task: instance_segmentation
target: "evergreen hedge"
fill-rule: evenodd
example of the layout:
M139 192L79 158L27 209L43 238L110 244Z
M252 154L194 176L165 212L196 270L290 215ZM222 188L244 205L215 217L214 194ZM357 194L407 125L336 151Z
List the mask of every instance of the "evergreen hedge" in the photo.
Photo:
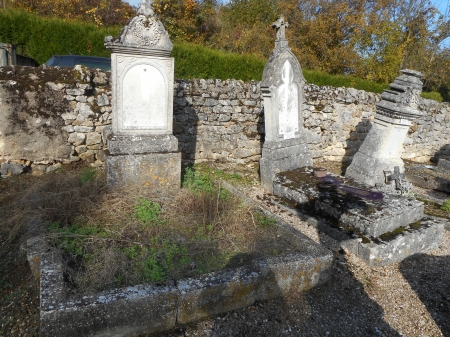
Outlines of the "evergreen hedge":
M0 41L6 43L12 43L16 46L18 54L26 55L34 59L41 64L45 62L53 55L69 55L67 54L83 55L110 56L110 52L104 48L104 37L110 35L114 36L119 34L120 27L115 27L99 28L92 24L88 23L69 21L53 18L45 18L20 10L0 10Z
M0 11L0 42L16 44L18 54L29 56L41 64L45 62L53 55L92 55L109 57L110 53L104 46L104 36L115 36L119 34L121 27L108 27L100 28L90 23L70 21L54 18L44 18L25 11L8 9ZM184 79L197 78L239 79L245 81L261 79L266 60L253 55L241 55L212 49L199 45L187 43L175 43L172 55L175 59L175 77ZM389 88L388 84L381 84L350 76L336 75L331 75L321 72L303 69L306 81L320 86L350 87L371 92L381 93L384 89ZM434 94L424 94L429 98L442 101L442 96Z

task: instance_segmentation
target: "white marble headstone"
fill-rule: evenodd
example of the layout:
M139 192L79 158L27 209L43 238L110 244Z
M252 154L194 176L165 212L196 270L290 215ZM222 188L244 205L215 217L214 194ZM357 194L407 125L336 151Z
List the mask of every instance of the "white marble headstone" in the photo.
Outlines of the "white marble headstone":
M279 117L279 134L283 136L284 139L289 139L294 138L299 129L298 120L299 120L298 99L298 89L297 84L293 82L294 76L293 70L290 62L286 60L282 69L282 84L277 89L277 94Z
M116 107L113 118L113 132L117 135L137 135L160 134L172 134L172 122L173 114L172 110L173 102L173 58L162 58L147 56L136 56L113 54L112 61L115 65L115 70L116 74L113 74L113 84L116 93L114 106Z

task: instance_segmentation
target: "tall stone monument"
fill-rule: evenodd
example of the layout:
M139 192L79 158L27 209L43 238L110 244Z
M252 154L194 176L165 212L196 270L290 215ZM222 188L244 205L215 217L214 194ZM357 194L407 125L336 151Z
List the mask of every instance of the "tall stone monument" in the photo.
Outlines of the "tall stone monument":
M422 74L413 70L401 70L402 75L396 78L390 86L390 90L384 90L381 96L381 100L376 106L376 113L373 125L351 164L347 169L345 175L365 184L382 187L390 186L394 190L402 190L404 186L404 165L401 155L403 151L403 144L413 120L423 115L418 109L418 103L423 85L421 81Z
M107 138L108 151L105 162L108 186L113 187L130 184L150 187L156 190L164 190L179 187L181 179L181 154L178 150L178 143L172 132L173 110L174 59L170 57L173 45L165 29L156 16L149 0L142 0L136 16L125 25L118 37L114 38L110 36L105 38L105 45L112 53L112 91L113 95L112 132Z
M300 64L290 49L285 34L285 29L290 25L281 17L272 25L277 31L275 47L265 67L261 84L261 88L264 101L265 133L265 140L262 150L262 157L260 164L261 186L272 194L275 174L304 166L312 165L312 158L308 150L305 131L303 127L303 90L305 83Z

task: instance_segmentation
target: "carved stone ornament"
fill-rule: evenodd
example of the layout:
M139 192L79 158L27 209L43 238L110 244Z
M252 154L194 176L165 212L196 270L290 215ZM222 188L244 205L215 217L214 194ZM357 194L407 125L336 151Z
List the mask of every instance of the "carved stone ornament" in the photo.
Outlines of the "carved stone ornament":
M277 21L272 24L272 27L276 28L277 32L274 51L273 50L265 67L262 78L261 88L269 88L272 86L277 87L283 83L284 81L280 75L287 59L289 62L296 80L300 84L302 89L305 82L300 64L288 45L288 42L285 36L285 29L289 27L289 23L285 21L283 16L281 15Z
M377 105L377 114L391 118L398 119L412 120L423 115L418 109L418 104L422 90L423 83L422 83L421 79L424 75L417 71L405 69L406 70L401 70L402 75L396 78L393 83L390 84L390 90L384 90L381 96L381 100Z
M149 0L142 0L136 16L131 19L122 29L118 37L114 38L110 36L105 38L105 47L113 52L135 54L138 49L140 54L144 55L165 56L169 56L172 50L173 46L167 32L162 24L157 18Z

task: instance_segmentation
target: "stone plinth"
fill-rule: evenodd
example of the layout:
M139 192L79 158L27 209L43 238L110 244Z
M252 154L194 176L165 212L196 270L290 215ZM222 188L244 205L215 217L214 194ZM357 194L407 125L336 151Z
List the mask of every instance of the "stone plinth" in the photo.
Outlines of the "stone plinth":
M277 174L274 184L274 194L296 205L296 211L284 206L288 210L305 220L303 213L314 217L314 225L321 231L341 242L342 246L346 247L370 266L381 266L400 261L405 258L414 254L427 252L439 246L442 240L444 227L448 221L440 218L424 216L424 206L422 202L397 194L391 194L385 193L382 199L374 200L366 199L356 195L349 194L342 189L324 184L319 178L314 177L312 168L302 167L303 168ZM371 186L355 182L348 178L328 174L342 184L356 188L367 192Z
M112 133L107 139L108 151L105 161L108 186L113 187L130 184L149 187L155 190L165 190L179 187L181 182L181 154L178 150L178 141L173 135L173 103L174 59L169 57L173 46L162 24L157 18L149 1L143 0L135 17L130 20L117 38L105 37L105 46L112 51Z
M403 144L413 120L422 115L418 108L418 103L422 89L421 73L410 70L402 70L402 75L397 78L390 86L391 90L385 90L381 96L381 100L377 105L377 110L374 122L371 129L346 172L346 176L353 178L358 181L373 186L381 186L387 183L390 175L394 171L394 167L398 167L400 175L404 173L404 164L401 158L403 150Z
M261 84L261 88L264 101L265 133L265 140L262 151L262 157L260 164L261 183L264 189L269 192L273 192L273 181L276 173L312 164L312 158L308 151L303 126L303 91L305 82L300 64L288 46L288 42L285 37L285 28L289 27L282 16L273 25L277 30L277 37L274 49L265 67Z

